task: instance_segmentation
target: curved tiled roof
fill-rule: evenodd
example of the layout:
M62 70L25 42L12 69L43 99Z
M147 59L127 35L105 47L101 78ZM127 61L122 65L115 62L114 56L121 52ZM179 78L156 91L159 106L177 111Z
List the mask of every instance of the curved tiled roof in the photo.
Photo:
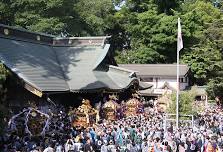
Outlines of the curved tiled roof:
M109 48L109 44L104 44L106 37L65 38L55 38L51 36L39 34L13 28L6 26L0 25L0 59L9 69L15 73L26 83L42 92L55 92L68 91L72 92L89 91L95 91L99 89L120 90L127 88L133 83L138 83L138 81L135 77L131 77L132 71L126 70L125 69L113 66L105 65L104 61L106 58ZM6 28L9 32L4 33ZM26 37L21 34L25 33Z

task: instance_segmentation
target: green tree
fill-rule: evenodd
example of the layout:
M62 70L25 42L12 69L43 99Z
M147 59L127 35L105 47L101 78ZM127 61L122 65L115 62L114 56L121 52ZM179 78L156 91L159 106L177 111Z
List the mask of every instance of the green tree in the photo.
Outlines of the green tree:
M201 85L207 84L208 81L213 77L213 73L215 73L215 68L212 67L222 60L222 45L223 33L222 24L223 26L222 17L223 17L219 9L213 7L210 3L205 3L200 1L193 4L194 5L185 6L184 10L185 9L188 10L192 10L197 9L197 20L199 20L199 23L194 22L198 25L199 25L196 33L197 33L194 38L195 43L190 43L193 45L191 45L183 50L183 56L182 58L184 63L188 64L194 76L194 83ZM191 15L187 13L183 16Z
M168 62L172 62L174 59L175 53L171 53L176 50L176 20L173 16L169 16L164 13L160 14L158 12L156 3L150 1L147 3L142 3L137 8L132 9L132 6L129 4L116 13L115 17L117 21L125 30L122 35L123 39L127 39L127 43L125 43L124 53L119 53L117 58L129 58L129 54L132 54L130 58L123 61L128 61L128 63L149 63ZM125 53L125 52L129 51L129 53Z
M170 14L174 13L172 11L172 9L174 9L178 8L181 1L179 0L155 0L155 1L158 6L158 11L161 13Z
M197 110L193 106L194 100L196 95L196 91L193 89L189 91L184 91L180 92L179 99L179 114L185 115L183 114L189 114L187 115L191 114L195 115ZM169 106L167 110L170 113L175 113L176 111L176 93L173 93L171 97L172 101Z
M4 0L0 2L0 23L16 26L28 29L32 31L42 32L57 35L62 33L66 35L75 35L79 36L86 35L103 35L107 27L104 20L106 19L107 15L112 14L112 11L114 11L114 6L111 0L99 0L95 1L79 0Z
M110 27L108 26L109 18L113 15L115 11L114 6L111 0L96 0L92 1L86 0L79 0L74 6L75 13L76 11L81 20L83 20L87 27L85 28L87 29L82 29L85 33L86 31L86 35L93 35L91 36L98 35L103 35L107 34L106 32Z
M66 21L71 21L71 19L74 23L75 13L73 10L72 0L14 0L16 1L11 1L10 8L14 15L12 20L11 21L11 25L13 25L25 28L31 30L31 31L42 32L53 34L59 34L64 31L70 29L66 29L67 27Z
M221 60L221 49L218 47L223 44L222 41L219 37L221 29L219 21L222 17L221 11L219 9L214 7L211 1L198 0L182 1L170 1L174 3L165 4L165 1L153 0L146 0L138 1L130 0L114 15L116 28L123 29L111 37L116 39L112 42L119 40L118 46L115 47L116 51L116 60L120 63L171 63L176 62L176 44L177 22L177 18L181 17L184 46L184 50L181 51L182 62L189 65L194 76L193 83L200 85L206 84L210 78L213 71L211 69L211 65ZM214 39L218 40L218 45ZM210 26L214 27L211 30ZM212 36L212 39L208 38Z
M200 41L203 37L204 40L205 29L207 29L207 25L221 18L221 14L220 10L216 8L209 2L202 1L196 0L181 2L183 1L171 1L171 3L164 3L167 1L153 0L145 0L139 1L129 0L119 11L115 13L114 17L116 22L114 22L117 26L115 27L122 27L123 31L119 33L119 39L124 40L120 47L116 47L123 52L117 53L117 60L121 63L171 63L176 62L176 45L177 23L177 18L181 16L182 22L182 29L184 45L184 49L183 54L187 54L187 55L195 49L199 49L207 50ZM187 59L184 59L185 63L187 63ZM192 70L197 72L195 68ZM208 45L209 48L213 46ZM198 78L200 78L198 73Z
M215 99L215 97L218 97L222 103L223 95L223 78L221 77L216 77L215 79L211 79L208 83L207 94L208 92L209 98L210 99Z
M5 105L6 95L6 91L7 91L4 85L5 85L6 77L7 79L8 72L3 65L4 64L0 64L0 134L2 134L4 129L4 127L8 124L4 124L7 122L4 121L4 117L7 116L8 112L8 110L5 106L4 103Z

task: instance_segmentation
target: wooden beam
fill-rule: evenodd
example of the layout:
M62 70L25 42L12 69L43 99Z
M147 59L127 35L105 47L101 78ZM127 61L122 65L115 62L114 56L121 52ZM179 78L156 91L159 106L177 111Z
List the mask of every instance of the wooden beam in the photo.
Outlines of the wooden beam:
M28 89L27 90L40 97L42 97L43 93L34 87L26 83L25 82L24 88Z

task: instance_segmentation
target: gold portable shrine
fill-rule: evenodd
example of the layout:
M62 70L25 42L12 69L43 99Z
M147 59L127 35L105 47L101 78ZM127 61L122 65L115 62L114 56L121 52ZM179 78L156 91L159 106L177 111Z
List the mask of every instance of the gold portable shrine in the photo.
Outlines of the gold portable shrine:
M108 101L105 103L104 104L102 108L105 115L104 114L105 118L105 119L113 121L116 120L116 113L118 108L120 108L119 104L116 102L118 100L116 96L114 95L109 95L109 101Z
M132 98L128 100L125 104L125 106L126 108L124 113L126 117L133 116L135 116L136 115L138 111L140 106L141 106L141 102L139 101L139 97L137 93L133 94L132 93Z
M71 111L70 110L70 115L74 115L73 122L73 126L77 128L81 128L82 127L86 128L92 125L97 122L99 118L98 111L96 109L92 108L91 104L90 106L90 101L86 99L87 100L83 99L82 104L82 105L75 109Z

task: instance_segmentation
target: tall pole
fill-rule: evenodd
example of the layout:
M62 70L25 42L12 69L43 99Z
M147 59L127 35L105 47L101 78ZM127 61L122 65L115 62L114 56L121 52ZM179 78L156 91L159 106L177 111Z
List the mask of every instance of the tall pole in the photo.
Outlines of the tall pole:
M179 52L181 52L177 50L177 84L176 99L176 127L178 130L179 124Z
M181 30L180 18L178 18L178 27L177 42L177 87L176 102L176 127L178 130L179 124L179 92L180 88L179 83L179 57L180 51L183 47L183 43L182 39Z

